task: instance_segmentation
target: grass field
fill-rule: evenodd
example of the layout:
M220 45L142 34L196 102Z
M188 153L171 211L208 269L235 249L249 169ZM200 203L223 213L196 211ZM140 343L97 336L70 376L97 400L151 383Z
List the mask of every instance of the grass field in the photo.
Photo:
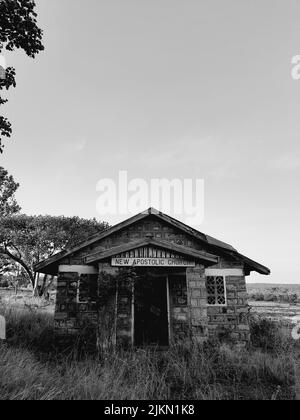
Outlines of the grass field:
M40 311L45 311L54 314L55 298L55 293L52 292L50 296L50 300L46 301L40 298L33 297L32 290L28 289L23 289L19 290L17 295L13 289L0 288L0 304L5 305L12 308L16 308L28 310L33 309L31 310L37 309Z
M300 285L296 284L287 285L279 284L247 284L247 288L249 297L249 303L252 312L266 317L269 319L279 322L294 325L300 322Z
M162 400L175 399L188 400L193 399L232 400L255 399L264 400L295 399L295 362L296 354L295 342L272 323L258 320L252 322L253 344L251 348L242 351L226 346L185 346L171 347L167 352L137 350L101 353L92 355L83 352L78 343L73 347L61 350L54 345L53 324L53 317L51 313L34 308L26 309L1 303L0 313L6 317L8 326L8 341L0 343L0 399L19 400L76 400L153 399Z

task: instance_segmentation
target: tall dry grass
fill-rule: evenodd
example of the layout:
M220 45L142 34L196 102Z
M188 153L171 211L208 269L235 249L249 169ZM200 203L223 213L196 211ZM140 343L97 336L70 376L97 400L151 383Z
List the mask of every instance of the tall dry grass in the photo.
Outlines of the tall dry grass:
M164 400L169 399L198 400L209 399L213 400L230 399L294 399L294 354L292 344L287 342L277 343L274 349L262 350L258 347L242 351L226 346L175 346L164 352L148 350L123 351L89 355L72 348L62 350L54 346L52 318L45 314L17 312L5 309L8 322L8 342L0 344L0 399L37 400L62 399L81 400L148 399Z

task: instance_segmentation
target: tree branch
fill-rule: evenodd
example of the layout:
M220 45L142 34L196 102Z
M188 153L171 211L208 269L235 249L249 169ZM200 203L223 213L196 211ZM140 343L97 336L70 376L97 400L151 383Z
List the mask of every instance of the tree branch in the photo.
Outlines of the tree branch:
M8 250L6 246L4 248L0 249L0 252L6 255L14 261L20 264L24 269L27 273L34 288L34 277L33 273L26 263L20 258L16 256Z

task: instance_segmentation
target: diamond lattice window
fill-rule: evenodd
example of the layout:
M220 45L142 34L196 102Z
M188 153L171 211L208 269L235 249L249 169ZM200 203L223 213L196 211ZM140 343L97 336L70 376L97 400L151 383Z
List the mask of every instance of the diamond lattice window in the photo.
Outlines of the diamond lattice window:
M209 305L226 305L225 281L225 280L223 276L207 276L206 279L207 297L207 301Z

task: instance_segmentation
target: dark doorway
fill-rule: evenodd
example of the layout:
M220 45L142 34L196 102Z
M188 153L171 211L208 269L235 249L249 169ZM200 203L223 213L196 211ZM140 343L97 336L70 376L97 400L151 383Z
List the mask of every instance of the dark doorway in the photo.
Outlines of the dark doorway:
M136 346L166 346L169 344L168 321L168 311L167 307L168 303L167 294L167 275L162 274L161 271L153 269L144 269L138 270L138 279L136 282L135 290L134 333L134 342Z

